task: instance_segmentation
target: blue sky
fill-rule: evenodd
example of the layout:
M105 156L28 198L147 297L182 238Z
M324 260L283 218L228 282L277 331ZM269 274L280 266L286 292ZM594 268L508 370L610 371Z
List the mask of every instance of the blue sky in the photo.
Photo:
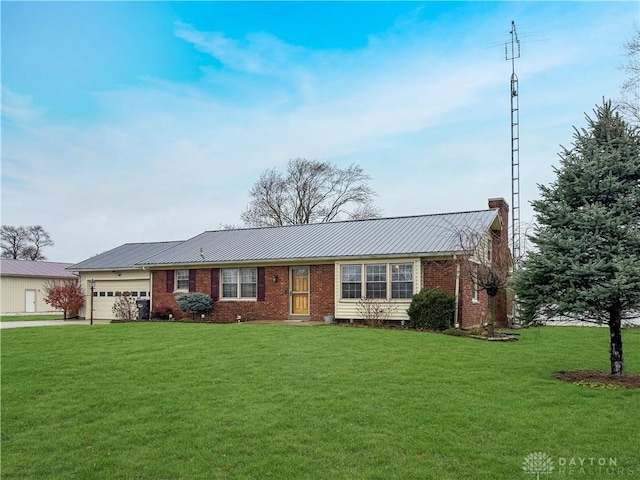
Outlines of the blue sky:
M511 200L509 63L503 56L513 19L521 39L521 57L516 62L520 93L521 205L523 225L533 219L529 202L538 196L537 184L553 182L560 145L571 145L573 131L603 98L617 98L622 80L623 45L640 21L639 2L333 2L104 2L2 2L2 224L43 226L57 243L45 252L49 260L76 262L124 243L185 239L227 223L239 224L250 187L265 168L284 168L290 158L301 157L329 161L341 166L359 163L371 176L384 217L484 209L489 196Z

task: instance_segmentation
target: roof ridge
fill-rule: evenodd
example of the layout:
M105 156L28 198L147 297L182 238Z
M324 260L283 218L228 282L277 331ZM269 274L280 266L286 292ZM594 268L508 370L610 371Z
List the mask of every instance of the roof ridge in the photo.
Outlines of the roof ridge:
M197 237L203 234L230 231L238 231L261 230L280 228L289 228L306 226L349 223L382 221L387 220L394 220L416 218L467 214L471 213L486 212L494 210L498 210L498 208L488 208L484 209L438 213L410 215L387 217L382 217L363 219L352 219L324 222L303 223L299 224L274 225L270 225L258 227L250 227L227 229L206 230L203 232L185 241L187 241Z
M168 240L166 241L161 241L139 242L128 242L121 245L120 246L120 247L124 246L129 245L147 245L156 244L177 243L181 243L187 240ZM112 250L119 247L114 247Z

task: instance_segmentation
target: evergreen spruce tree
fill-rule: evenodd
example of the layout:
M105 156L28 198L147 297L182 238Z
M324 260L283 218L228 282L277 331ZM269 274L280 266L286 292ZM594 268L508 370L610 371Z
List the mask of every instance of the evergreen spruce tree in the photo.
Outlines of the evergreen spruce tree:
M609 328L611 373L615 375L624 375L621 327L625 315L640 313L640 137L638 129L627 124L608 101L594 110L595 120L586 115L588 129L575 130L573 147L560 152L561 166L556 170L557 180L549 186L540 186L541 198L532 203L537 215L537 226L530 239L537 247L523 263L516 277L515 286L522 314L527 319L533 319L537 315L566 315L607 324Z

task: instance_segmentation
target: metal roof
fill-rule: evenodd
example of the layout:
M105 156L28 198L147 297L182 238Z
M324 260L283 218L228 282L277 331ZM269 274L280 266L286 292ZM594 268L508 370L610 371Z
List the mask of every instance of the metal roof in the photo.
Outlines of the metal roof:
M496 222L500 221L497 209L477 211L431 215L322 223L232 230L209 231L140 261L138 265L220 264L229 263L290 261L297 260L329 259L394 256L413 256L443 254L451 254L459 251L459 232L485 232Z
M76 276L70 271L66 269L73 264L68 263L22 260L2 259L0 262L0 275L5 276L36 277L55 278L73 278Z
M182 243L182 241L172 241L168 242L136 243L125 244L103 253L99 254L81 262L70 266L69 270L79 271L88 270L115 270L137 268L136 263L170 248Z

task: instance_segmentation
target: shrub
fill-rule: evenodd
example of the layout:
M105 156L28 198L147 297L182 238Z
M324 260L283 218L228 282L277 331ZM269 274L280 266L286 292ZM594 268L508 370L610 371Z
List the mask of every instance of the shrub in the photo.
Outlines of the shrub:
M138 315L138 310L135 299L131 296L129 292L124 292L118 297L113 306L112 310L117 319L121 321L132 321L137 319Z
M173 315L173 311L170 307L162 306L154 309L151 314L151 318L158 319L167 320Z
M181 294L176 297L176 300L181 311L192 313L192 319L195 319L195 315L208 312L212 309L213 303L212 298L208 295L200 293L189 293L187 294Z
M50 281L44 284L44 294L45 292L44 302L59 310L63 310L64 314L64 319L67 319L69 315L77 314L78 310L84 305L84 292L77 278L72 280L56 281Z
M385 299L379 299L365 297L361 298L356 307L356 310L360 318L364 320L370 327L379 327L383 326L384 322L388 320L391 315L397 308L396 306L390 303Z
M433 288L424 288L417 294L413 296L411 304L407 312L410 318L411 326L416 329L445 330L452 326L455 309L455 297L439 289Z
M471 334L468 331L456 328L446 328L448 329L442 331L443 334L448 335L462 337L467 337Z

